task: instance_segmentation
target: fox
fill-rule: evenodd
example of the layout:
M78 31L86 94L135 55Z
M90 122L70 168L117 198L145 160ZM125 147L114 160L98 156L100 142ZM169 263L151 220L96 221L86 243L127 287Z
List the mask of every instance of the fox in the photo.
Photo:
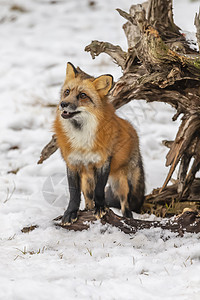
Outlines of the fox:
M85 208L89 210L94 208L96 218L102 218L106 213L108 206L121 208L122 215L128 218L132 218L132 210L139 213L144 201L144 192L145 188L143 164L139 146L139 139L135 129L129 122L116 115L114 106L108 100L108 95L113 85L113 77L109 74L93 77L84 72L78 67L76 68L72 63L67 62L66 75L61 91L60 100L57 107L55 120L53 126L57 141L57 145L66 164L69 192L69 201L68 206L62 218L62 225L68 225L76 222L81 199L81 192L85 200Z

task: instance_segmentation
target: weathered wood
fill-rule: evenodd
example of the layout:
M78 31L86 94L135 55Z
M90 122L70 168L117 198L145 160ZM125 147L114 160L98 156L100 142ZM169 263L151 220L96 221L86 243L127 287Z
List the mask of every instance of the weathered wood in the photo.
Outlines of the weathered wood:
M44 147L41 153L40 158L38 162L38 164L42 164L44 160L48 159L58 148L56 142L56 138L55 133L52 137L51 141Z
M177 178L178 180L178 184L177 191L178 193L182 193L184 189L185 181L185 180L187 173L190 161L192 156L190 155L184 154L182 157L180 164L179 170Z
M171 166L171 167L167 177L163 185L162 189L164 189L168 183L181 157L183 161L184 160L184 156L187 155L188 149L194 142L194 140L196 143L196 137L197 133L200 129L200 119L198 115L196 114L197 115L192 115L187 119L183 120L176 137L168 153L166 159L167 157L166 166L172 165ZM192 153L194 154L192 155L197 155L197 153ZM198 152L196 148L195 152L197 151Z
M118 64L123 70L125 64L127 53L122 50L120 46L115 46L110 43L106 42L100 42L95 40L89 45L85 47L85 51L90 52L91 55L93 59L101 53L103 52L107 54L113 58L114 62Z
M194 181L196 173L199 171L200 167L200 140L198 140L196 144L194 155L194 161L191 167L189 172L188 173L186 177L185 175L185 180L183 182L183 187L181 193L181 197L185 196L189 196L190 188L192 184Z
M157 215L162 217L166 215L168 216L176 214L181 212L184 208L188 207L192 207L194 209L200 209L200 179L194 179L192 183L190 183L190 193L180 193L178 189L179 181L175 179L175 183L168 186L162 190L159 188L153 190L152 193L146 196L144 207L144 211L149 213L153 213Z
M196 27L196 36L199 49L199 53L200 51L200 10L199 8L199 13L196 13L195 18L194 24Z
M189 232L196 233L200 232L200 216L197 211L194 211L186 209L181 215L174 219L169 219L165 221L148 221L136 219L132 219L121 217L115 214L112 210L108 209L106 215L100 220L103 225L108 224L118 228L123 232L127 234L135 233L139 230L145 229L160 228L164 230L169 230L177 233L182 236L185 232ZM54 220L55 225L64 228L68 230L80 231L89 229L91 225L97 220L94 215L94 211L89 211L83 210L85 211L79 211L78 216L78 220L74 223L70 225L61 225L60 219L61 221L62 215ZM102 230L106 230L103 227Z

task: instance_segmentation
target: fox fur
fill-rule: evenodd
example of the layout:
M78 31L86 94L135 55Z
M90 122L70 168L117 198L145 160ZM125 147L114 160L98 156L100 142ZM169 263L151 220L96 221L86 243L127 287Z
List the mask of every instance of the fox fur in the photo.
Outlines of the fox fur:
M115 114L115 110L112 104L108 102L107 96L113 84L113 79L111 75L103 75L95 78L74 67L71 63L67 63L66 77L61 92L61 98L57 108L56 118L54 124L54 130L56 134L58 146L65 161L67 166L70 199L68 207L62 219L62 224L68 224L76 221L79 207L81 191L84 195L86 208L91 209L95 207L97 217L101 218L105 213L105 207L108 206L120 207L124 217L132 217L131 211L139 212L144 200L144 174L137 133L130 123L122 119ZM108 188L105 186L109 182Z

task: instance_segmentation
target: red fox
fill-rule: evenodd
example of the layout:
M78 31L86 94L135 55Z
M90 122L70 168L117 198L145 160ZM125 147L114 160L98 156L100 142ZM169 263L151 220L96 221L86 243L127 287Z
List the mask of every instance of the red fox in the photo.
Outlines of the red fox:
M67 66L65 81L61 90L61 99L57 109L56 118L54 124L54 130L56 134L58 147L60 148L62 156L66 162L68 178L70 198L67 210L65 212L62 221L63 225L72 223L76 221L81 199L81 192L84 194L86 209L91 209L95 207L95 213L97 218L101 218L106 212L106 206L121 207L122 215L129 218L133 217L131 211L139 212L144 200L144 174L137 133L130 123L122 119L116 115L113 105L107 101L107 96L113 84L113 77L110 75L103 75L95 78L83 72L80 68L76 68L69 62ZM107 190L105 188L108 181L109 183Z

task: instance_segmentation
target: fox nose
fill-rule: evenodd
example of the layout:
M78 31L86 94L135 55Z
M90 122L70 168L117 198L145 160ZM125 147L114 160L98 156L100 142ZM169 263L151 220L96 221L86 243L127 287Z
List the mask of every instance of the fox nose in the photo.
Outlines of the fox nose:
M62 101L60 104L61 107L64 108L68 106L69 106L70 103L68 102Z

